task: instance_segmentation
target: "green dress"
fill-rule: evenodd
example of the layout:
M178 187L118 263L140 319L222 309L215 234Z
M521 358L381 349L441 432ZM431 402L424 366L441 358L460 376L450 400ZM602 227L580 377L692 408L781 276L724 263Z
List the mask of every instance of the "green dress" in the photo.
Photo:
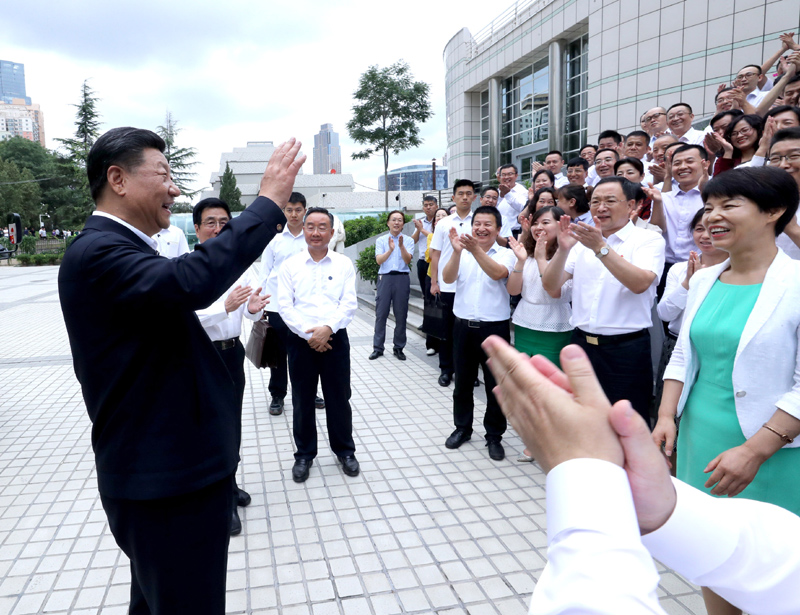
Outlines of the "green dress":
M703 472L708 463L723 451L742 445L745 441L736 413L732 380L734 359L743 330L760 292L761 285L729 285L717 280L699 309L691 325L690 337L698 362L699 370L681 417L677 446L677 475L679 479L705 492L711 491L703 486L710 475ZM784 449L779 450L761 466L753 481L744 490L739 497L768 502L800 514L800 448Z

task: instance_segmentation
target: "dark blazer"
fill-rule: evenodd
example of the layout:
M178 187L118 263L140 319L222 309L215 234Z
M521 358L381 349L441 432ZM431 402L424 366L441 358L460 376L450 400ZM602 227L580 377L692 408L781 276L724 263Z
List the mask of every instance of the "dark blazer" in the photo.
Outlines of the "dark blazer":
M217 300L256 259L285 223L284 215L273 201L260 196L241 215L227 224L216 238L203 243L196 251L173 260L160 256L129 229L111 219L91 215L82 231L66 252L59 273L59 294L73 356L74 367L93 426L92 433L100 494L110 498L155 499L193 492L233 473L238 462L237 429L237 402L229 373L194 313Z

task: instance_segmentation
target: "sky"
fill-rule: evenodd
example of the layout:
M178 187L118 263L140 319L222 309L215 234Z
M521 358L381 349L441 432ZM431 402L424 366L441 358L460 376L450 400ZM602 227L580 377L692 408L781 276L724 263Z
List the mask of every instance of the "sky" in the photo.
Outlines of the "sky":
M277 2L273 0L146 0L109 2L105 0L31 0L5 5L0 23L0 59L25 64L27 94L44 112L47 148L57 148L56 138L74 135L75 107L85 78L97 95L103 130L125 125L154 129L163 124L167 109L179 123L178 146L197 148L196 188L209 187L211 172L218 170L221 154L252 141L280 142L293 136L302 141L307 160L302 172L312 174L313 137L324 123L331 123L340 137L343 173L353 173L355 182L376 189L384 166L380 155L365 161L352 161L351 154L362 149L348 137L346 127L360 75L372 65L388 66L401 59L407 62L415 79L429 84L433 117L421 127L422 147L390 157L390 169L409 164L429 164L434 157L439 165L446 150L446 130L443 47L463 26L475 34L512 4L511 0L498 4L476 0L407 0L394 5L358 0Z

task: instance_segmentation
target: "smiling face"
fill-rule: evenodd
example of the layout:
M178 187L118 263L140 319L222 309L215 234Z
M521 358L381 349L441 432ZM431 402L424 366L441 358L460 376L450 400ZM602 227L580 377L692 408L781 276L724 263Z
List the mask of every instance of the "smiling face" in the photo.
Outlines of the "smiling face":
M667 122L668 126L673 133L679 137L684 135L691 127L694 116L687 107L680 105L669 110L667 114Z
M715 122L712 126L713 132L719 136L724 138L725 133L728 127L734 118L730 115L726 115L721 118Z
M735 86L741 88L746 95L754 91L757 87L760 75L760 71L753 66L749 66L741 69L734 80Z
M623 177L635 183L639 183L643 180L642 176L634 166L625 162L624 164L620 164L616 173L617 176Z
M800 186L800 140L787 139L776 143L772 147L769 154L770 161L769 164L783 169L789 173L794 179L796 183Z
M579 156L588 162L590 166L594 163L594 159L596 151L593 147L588 146L580 150Z
M686 151L675 153L672 157L672 170L673 176L678 183L682 190L687 190L697 186L701 179L704 171L708 166L708 161L703 159L698 150L693 148Z
M391 234L396 236L399 235L403 228L405 222L402 214L398 213L394 213L390 215L387 221L387 225Z
M754 202L742 196L726 197L717 197L711 196L706 202L702 219L703 224L708 230L713 246L732 255L749 251L753 246L775 241L775 225L783 210L778 210L771 212L762 212Z
M595 169L599 177L603 178L613 176L614 172L613 167L617 159L610 151L602 151L595 157Z
M487 250L494 244L498 235L499 231L495 217L489 214L477 214L473 217L472 224L472 234L476 239L478 244L482 249Z
M209 207L203 211L200 225L194 224L197 237L199 243L203 243L209 239L217 236L224 226L229 222L229 218L225 209L217 207Z
M535 211L547 206L555 206L556 202L552 194L548 192L540 193L538 200L535 204Z
M615 181L609 183L597 185L593 191L590 206L592 216L598 220L598 225L605 238L624 227L628 222L635 208L635 200L627 201L621 185Z
M716 109L717 113L734 109L740 109L738 102L735 98L732 90L728 90L723 92L722 92L717 96L716 103Z
M748 122L742 119L732 122L733 126L730 135L732 145L743 152L754 149L758 139L758 133L756 129L751 126Z
M550 154L545 158L544 167L553 173L554 176L560 173L564 163L563 157L558 154Z
M776 130L793 127L800 127L800 122L797 115L794 111L788 110L771 116L776 125Z
M517 179L517 173L514 168L510 167L509 168L505 168L500 171L499 179L500 183L506 186L510 189L514 187L516 183Z
M447 217L448 213L444 210L440 209L435 214L434 218L434 222L435 224L439 222L441 220Z
M305 239L310 251L320 252L326 250L334 232L329 216L323 213L311 213L306 217L303 228Z
M480 202L481 206L489 206L496 207L499 200L499 194L496 190L492 189L487 189L482 197L481 196Z
M545 173L541 173L536 176L533 183L532 187L534 191L538 190L544 187L553 187L553 185L549 178Z
M719 249L715 248L711 240L710 234L703 224L702 218L693 229L693 239L695 244L700 250L703 255L710 256L716 256L721 252Z
M573 167L568 167L567 174L568 179L570 184L579 185L583 186L586 182L587 173L585 169L581 166L571 166Z
M156 149L151 148L143 150L141 163L134 168L110 167L109 172L113 169L121 169L121 178L125 212L130 218L129 222L147 235L153 235L163 229L169 229L171 210L175 198L180 195L180 191L172 181L169 164L163 154Z
M542 240L547 241L548 246L554 245L553 242L557 240L558 232L558 223L553 217L552 212L548 211L540 216L534 224L531 229L533 236L536 241Z

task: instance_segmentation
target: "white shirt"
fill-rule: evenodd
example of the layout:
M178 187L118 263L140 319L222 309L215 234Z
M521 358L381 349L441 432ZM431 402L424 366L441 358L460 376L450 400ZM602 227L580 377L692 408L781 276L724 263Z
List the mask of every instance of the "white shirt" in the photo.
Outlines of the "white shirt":
M600 179L597 174L595 165L594 164L589 167L588 171L586 183L589 186L593 186L597 184Z
M155 250L158 250L158 245L155 240L127 222L118 217L103 211L99 211L95 210L92 214L93 215L104 217L112 220L120 224L130 230L141 239L149 246Z
M304 339L310 339L311 334L305 332L312 328L325 325L329 326L334 333L346 327L352 320L357 308L357 298L355 286L355 272L351 259L329 249L326 256L316 263L307 250L286 259L280 269L278 277L278 309L281 317L292 332Z
M575 222L583 222L588 225L595 226L593 217L590 210L579 215L575 220Z
M555 188L558 189L569 184L568 178L564 176L563 172L559 172L559 173L554 175L555 180L554 185Z
M658 315L661 320L669 323L668 330L675 336L679 335L689 291L681 284L685 278L688 265L688 262L681 262L673 265L669 270L667 274L665 289L657 308Z
M795 260L800 260L800 247L798 247L786 233L781 233L776 239L776 245L784 251L790 257ZM800 211L797 215L798 222L800 222Z
M739 164L736 168L757 167L766 166L766 158L761 156L756 156L754 155L749 161L743 162Z
M696 187L685 192L679 188L667 193L662 193L663 210L666 221L666 230L664 237L667 243L666 248L666 262L673 263L687 261L691 251L696 249L692 231L689 227L694 216L704 205L700 190Z
M277 298L278 286L278 276L282 263L288 258L305 250L307 246L302 228L297 237L292 234L287 225L280 234L273 238L267 246L262 256L262 270L261 277L262 281L260 285L263 289L263 294L270 295L270 299L265 308L268 312L278 312Z
M425 260L425 254L427 247L427 236L420 231L419 236L417 243L418 251L418 259ZM421 218L423 229L429 233L433 232L433 221L428 221L426 217Z
M376 239L376 255L385 254L389 249L389 237L391 236L394 240L395 247L384 262L379 267L379 274L383 275L393 271L409 273L411 265L405 263L402 256L402 252L399 245L399 237L402 236L404 245L407 252L413 254L414 248L414 242L412 237L401 233L397 236L388 233L380 236Z
M648 290L640 294L635 294L615 278L593 251L579 243L570 250L564 270L573 275L573 313L571 322L572 328L579 328L588 333L603 335L614 335L635 332L652 326L652 307L657 287L664 265L664 239L656 233L635 227L630 221L627 225L606 239L606 244L635 267L654 272L655 278Z
M460 259L453 308L453 312L457 317L468 320L488 322L504 321L510 319L510 297L506 289L508 277L493 281L480 266L472 253L463 249ZM491 259L505 266L510 274L516 262L516 257L512 250L501 247L496 243L486 252Z
M250 320L255 321L259 320L263 313L262 309L252 315L247 308L247 301L231 313L227 313L225 307L225 301L236 286L250 286L254 292L258 288L257 280L252 277L248 270L219 298L210 306L202 310L195 311L200 323L212 341L221 341L239 337L241 333L242 316L246 317Z
M709 587L728 601L752 615L788 615L800 612L800 593L796 590L800 571L800 551L790 538L800 532L800 518L777 506L743 499L716 499L672 478L677 494L676 507L668 521L657 530L640 538L630 487L625 472L615 464L595 459L574 459L558 465L546 476L547 503L548 562L534 590L530 610L530 615L621 615L665 614L658 603L657 588L659 579L652 556L696 584Z
M501 198L497 205L497 207L501 214L503 219L503 227L508 223L513 230L521 227L517 218L524 208L528 200L528 189L521 184L517 183L505 196Z
M457 211L437 223L431 243L431 249L440 251L438 267L438 283L441 291L453 293L456 289L456 283L448 284L442 280L442 273L453 252L449 236L450 228L455 228L460 235L466 233L471 233L472 212L469 212L465 218L459 218Z
M757 107L766 95L768 91L763 91L756 87L753 91L746 95L746 101L755 107Z
M557 299L550 296L543 288L537 261L532 257L528 257L525 262L522 275L523 281L521 299L513 315L512 322L516 325L537 331L556 332L566 332L572 329L570 322L572 311L570 306L573 280L567 280L561 290L561 296Z
M703 145L705 134L704 132L690 127L688 131L682 136L677 138L679 142L690 144Z
M345 248L346 232L342 222L338 217L332 214L334 222L333 227L334 232L329 244L329 248L339 253L343 253Z
M189 252L189 246L184 232L178 226L170 225L168 229L163 229L152 237L157 242L159 255L169 258L175 258Z

